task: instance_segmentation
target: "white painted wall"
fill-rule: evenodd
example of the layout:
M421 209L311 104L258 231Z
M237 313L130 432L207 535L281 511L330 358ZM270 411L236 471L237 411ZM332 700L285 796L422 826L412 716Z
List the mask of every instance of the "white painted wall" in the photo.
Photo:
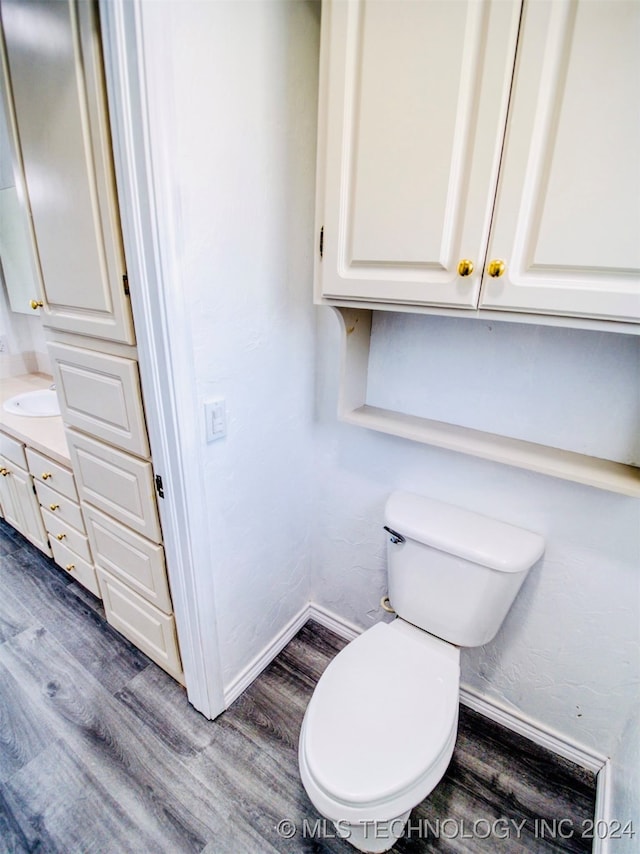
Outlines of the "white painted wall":
M319 5L308 1L240 2L222 0L218 2L142 3L144 48L149 94L149 120L159 197L170 199L170 210L159 212L170 245L161 249L172 261L172 286L183 290L185 326L172 346L188 349L191 373L182 380L192 388L193 408L183 416L204 425L202 402L210 397L227 399L227 437L207 445L203 428L197 452L201 461L209 528L201 534L209 541L210 565L197 571L214 575L223 682L225 689L307 603L311 527L313 398L313 311L310 298L315 160Z

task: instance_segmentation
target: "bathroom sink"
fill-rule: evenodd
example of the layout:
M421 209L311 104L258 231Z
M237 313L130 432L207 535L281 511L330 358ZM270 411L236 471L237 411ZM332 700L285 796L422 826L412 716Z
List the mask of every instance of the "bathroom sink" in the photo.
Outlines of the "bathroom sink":
M3 409L12 414L30 417L47 417L60 415L60 411L57 396L55 391L51 389L42 389L17 395L4 402Z

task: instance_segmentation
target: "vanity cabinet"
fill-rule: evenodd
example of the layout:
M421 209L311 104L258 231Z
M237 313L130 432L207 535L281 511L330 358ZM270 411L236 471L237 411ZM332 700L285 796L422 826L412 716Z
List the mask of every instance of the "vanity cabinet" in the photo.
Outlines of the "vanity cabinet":
M640 136L638 42L640 7L636 2L597 0L556 0L552 3L495 0L443 3L432 0L354 0L350 2L323 2L317 215L316 302L396 310L437 308L517 312L637 322L640 318Z
M82 513L80 507L73 472L37 451L27 447L26 455L40 505L40 512L45 525L55 562L66 571L79 583L100 599L101 596Z
M29 473L24 444L3 433L0 433L0 503L5 520L22 534L29 541L48 556L52 555L30 472Z
M165 564L162 534L156 500L156 486L147 434L135 350L115 345L98 345L96 341L74 336L56 336L49 343L49 351L83 516L87 523L88 538L107 621L180 682L183 678L175 622ZM73 547L71 537L65 537L62 548ZM56 558L61 546L52 541Z
M22 163L35 240L34 253L39 264L42 295L34 295L33 308L41 303L46 327L132 344L134 337L118 212L101 56L96 47L99 43L99 24L97 4L90 2L52 2L48 0L3 0L1 17L5 48L7 97L18 150Z
M78 495L56 493L57 478L35 481L56 560L103 598L107 620L174 677L182 682L182 670L164 556L156 495L156 481L146 427L115 182L101 47L98 3L73 0L2 0L2 23L5 45L5 74L16 146L21 158L33 226L33 240L42 280L42 305L49 349ZM89 519L89 536L84 527L84 518Z

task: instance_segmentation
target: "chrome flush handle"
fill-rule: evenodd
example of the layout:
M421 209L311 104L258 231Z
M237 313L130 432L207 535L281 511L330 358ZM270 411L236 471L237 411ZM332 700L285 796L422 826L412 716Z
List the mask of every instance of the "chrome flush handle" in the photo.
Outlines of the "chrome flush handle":
M392 543L396 544L405 543L405 537L401 534L395 531L387 526L384 526L384 530L390 534L390 539Z

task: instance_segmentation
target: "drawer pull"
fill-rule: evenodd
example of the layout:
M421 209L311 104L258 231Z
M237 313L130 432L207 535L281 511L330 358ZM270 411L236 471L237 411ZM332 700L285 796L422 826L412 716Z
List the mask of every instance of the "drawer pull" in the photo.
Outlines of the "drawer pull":
M42 480L47 480L53 477L52 473L48 472L43 472L41 476Z
M10 473L10 471L9 470L5 468L1 468L0 470L0 474L4 477L8 476Z
M63 540L66 536L66 534L65 533L61 533L57 535L56 534L56 539L59 541Z
M66 570L68 571L72 571L75 569L75 565L73 564L70 564L66 565Z
M43 307L43 302L42 300L38 300L32 299L30 302L30 306L33 310L37 310L38 308Z
M50 504L48 508L52 511L59 509L60 504Z

